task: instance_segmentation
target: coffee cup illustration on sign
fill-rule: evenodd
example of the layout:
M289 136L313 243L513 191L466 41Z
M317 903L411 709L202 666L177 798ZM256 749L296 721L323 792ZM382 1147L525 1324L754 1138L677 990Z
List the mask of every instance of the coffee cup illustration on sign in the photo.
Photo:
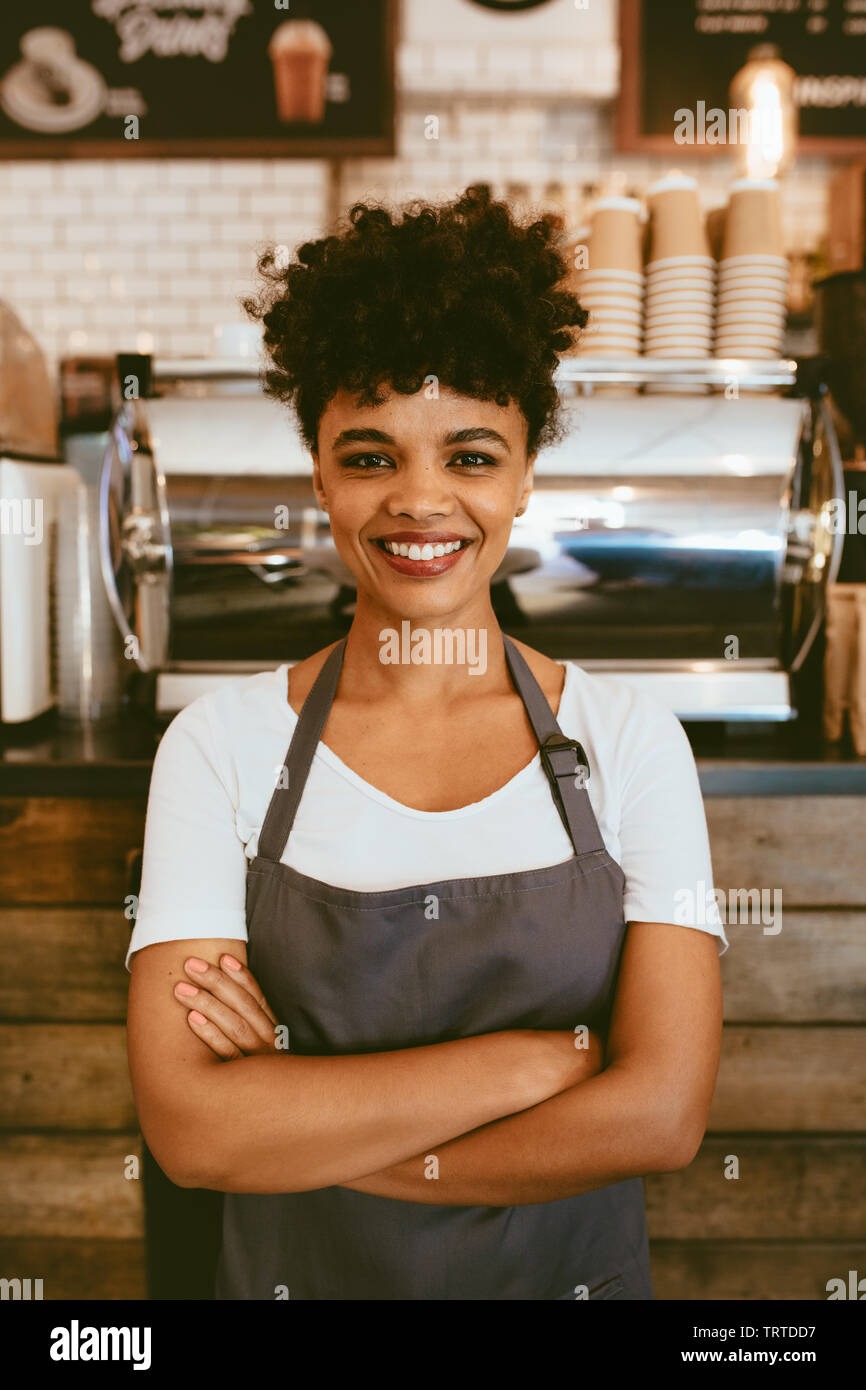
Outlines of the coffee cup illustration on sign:
M79 129L91 123L103 111L106 89L103 78L92 65L76 56L75 39L66 30L50 27L39 27L27 31L20 39L21 60L0 77L0 105L7 117L21 127L47 134L61 134Z
M315 20L290 20L282 23L273 32L268 47L273 69L278 117L284 123L300 122L317 123L323 120L325 112L325 100L328 69L333 49L327 33Z

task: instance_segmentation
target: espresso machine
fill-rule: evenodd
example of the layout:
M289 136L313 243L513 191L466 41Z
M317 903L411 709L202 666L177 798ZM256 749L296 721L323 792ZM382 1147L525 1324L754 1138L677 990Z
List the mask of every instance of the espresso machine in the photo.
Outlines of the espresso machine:
M791 685L821 626L827 589L839 567L841 540L828 523L828 503L841 492L841 467L836 436L822 390L800 388L797 363L563 358L557 378L569 429L563 442L538 454L533 495L490 586L494 609L503 630L555 658L614 674L654 693L685 721L787 721L797 713ZM299 660L346 634L355 606L354 578L338 556L313 491L311 459L285 407L263 395L256 361L139 359L123 359L145 385L138 398L117 404L100 482L102 572L120 633L160 715L170 715L208 688L232 677Z

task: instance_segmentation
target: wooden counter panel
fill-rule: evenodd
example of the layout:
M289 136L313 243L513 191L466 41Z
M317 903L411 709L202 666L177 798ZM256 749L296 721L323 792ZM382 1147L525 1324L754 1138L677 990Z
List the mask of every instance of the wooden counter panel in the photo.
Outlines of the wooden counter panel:
M123 965L133 923L124 917L123 906L79 908L47 905L36 907L0 907L0 959L15 962L15 971L0 971L0 1018L24 1020L118 1022L125 1020L130 976Z
M708 1126L708 1132L752 1132L785 1131L866 1133L866 1027L750 1027L730 1024L724 1028L722 1055Z
M0 1129L34 1130L133 1131L138 1125L128 1070L125 1027L119 1024L16 1024L0 1024Z
M827 1301L827 1281L840 1278L847 1282L849 1269L866 1269L866 1242L802 1242L793 1246L788 1242L710 1241L676 1241L656 1240L651 1243L651 1268L656 1298L660 1300L731 1300L747 1302L777 1300ZM707 1339L706 1344L718 1349L720 1341ZM756 1324L761 1320L752 1316L751 1321Z
M43 1279L43 1300L147 1300L147 1288L145 1243L143 1239L46 1239L26 1238L0 1239L0 1273L5 1277Z
M866 972L862 963L866 946L866 910L784 910L779 934L764 934L761 924L735 924L725 927L731 947L721 959L726 1021L759 1023L866 1022ZM16 961L15 971L0 974L0 1019L124 1021L130 977L123 964L133 923L125 918L122 903L116 907L68 907L60 906L0 907L0 959Z
M650 1237L681 1240L859 1241L866 1231L866 1192L862 1179L866 1163L866 1138L841 1136L823 1137L795 1135L773 1136L708 1136L690 1167L673 1173L649 1175L644 1182ZM725 1178L728 1154L739 1158L739 1179Z
M866 855L862 852L866 837L866 798L861 796L825 797L817 798L778 797L774 798L707 798L704 803L711 847L715 887L723 890L760 888L783 890L783 907L866 906Z
M111 799L44 797L14 798L0 798L0 903L102 903L122 908L128 881L128 854L142 846L146 806L141 800L126 798Z
M141 1160L141 1142L138 1133L85 1135L35 1134L0 1135L0 1238L101 1239L113 1240L142 1239L144 1231L142 1180L124 1176L129 1154Z
M729 1025L724 1029L722 1057L708 1128L709 1132L750 1132L785 1131L866 1133L866 1029L851 1027L756 1027ZM0 1129L85 1130L124 1131L136 1128L137 1121L128 1070L124 1026L108 1024L1 1024L0 1029Z
M781 932L766 936L761 925L739 924L725 926L730 948L721 958L725 1020L732 1022L797 1023L828 1022L866 1022L866 911L831 909L812 911L783 908Z

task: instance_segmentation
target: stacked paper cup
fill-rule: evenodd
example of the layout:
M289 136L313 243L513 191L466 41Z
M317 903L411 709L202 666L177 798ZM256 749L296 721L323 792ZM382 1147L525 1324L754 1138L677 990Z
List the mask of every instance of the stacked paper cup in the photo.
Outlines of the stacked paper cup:
M778 185L772 180L741 179L732 186L725 224L722 259L720 263L715 352L717 357L778 358L781 352L785 325L788 272L788 262L784 255Z
M640 351L643 284L641 206L638 200L625 197L610 197L599 200L595 205L589 231L589 266L576 276L575 288L582 306L589 311L589 322L581 333L576 352L580 356L634 356Z
M651 357L701 358L710 355L713 338L715 262L710 254L706 231L700 207L696 180L687 176L672 174L652 185L648 191L650 215L650 258L646 272L644 352Z

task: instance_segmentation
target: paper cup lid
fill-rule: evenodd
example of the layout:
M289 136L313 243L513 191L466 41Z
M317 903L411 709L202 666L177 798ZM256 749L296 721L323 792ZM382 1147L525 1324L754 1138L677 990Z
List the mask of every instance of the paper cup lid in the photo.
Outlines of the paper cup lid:
M691 265L697 265L706 266L712 268L717 264L713 257L701 255L683 255L662 258L648 263L647 272L650 276L657 270L669 267L685 267Z
M779 186L777 181L773 179L767 179L749 178L745 177L737 180L730 186L729 192L732 194L737 192L754 190L763 191L777 191Z
M647 189L647 196L651 197L659 193L675 190L696 190L698 185L696 180L692 177L684 174L676 174L672 173L658 180Z
M278 26L271 35L268 47L271 54L280 50L294 48L319 51L322 55L332 56L332 44L327 34L320 24L313 20L299 20L286 20Z
M619 210L640 213L642 205L638 199L624 196L610 196L601 198L594 203L593 212L604 210Z

